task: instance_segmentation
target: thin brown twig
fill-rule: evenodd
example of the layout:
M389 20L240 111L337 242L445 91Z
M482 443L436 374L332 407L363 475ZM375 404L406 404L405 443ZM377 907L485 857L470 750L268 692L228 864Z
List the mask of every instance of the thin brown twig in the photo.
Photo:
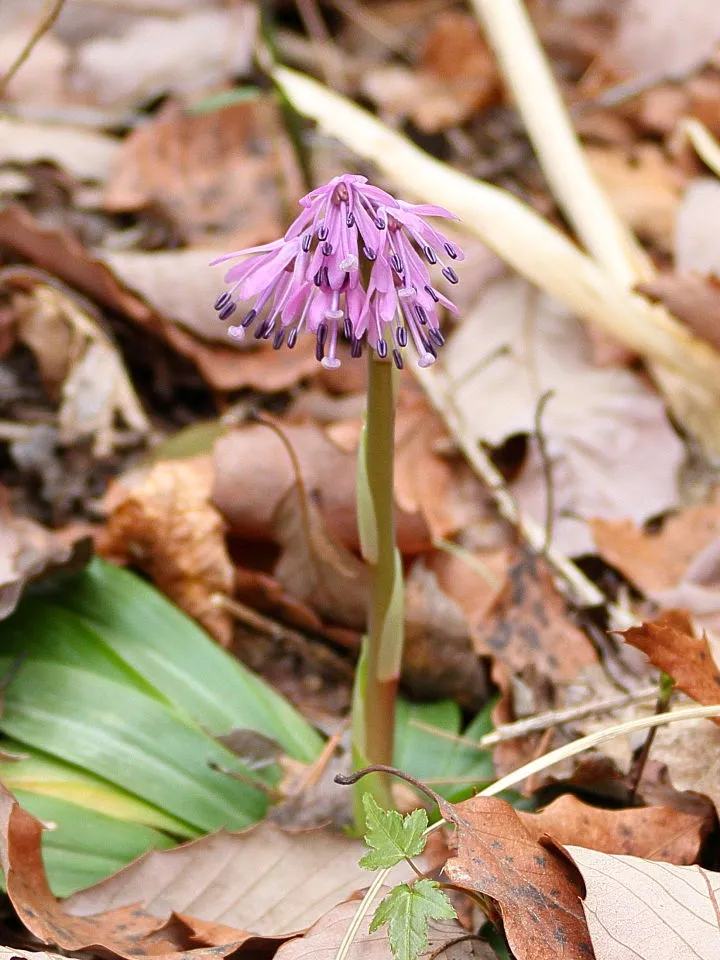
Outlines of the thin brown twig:
M214 604L230 613L239 621L262 634L285 644L296 653L306 655L309 644L317 654L321 665L327 667L350 679L354 673L350 664L323 644L310 639L302 633L258 612L244 604L223 594L217 593L212 598Z
M545 512L545 535L542 553L546 558L552 543L555 501L552 464L545 435L542 426L542 419L548 403L555 395L555 390L548 390L542 394L536 406L534 432L541 460L545 486L546 507Z
M0 81L0 99L4 98L8 85L23 64L27 59L36 45L46 32L51 29L58 17L66 0L51 0L40 21L25 45Z
M325 81L332 88L342 91L346 88L345 77L335 50L331 36L318 6L317 0L296 0L296 6L305 27L317 52Z

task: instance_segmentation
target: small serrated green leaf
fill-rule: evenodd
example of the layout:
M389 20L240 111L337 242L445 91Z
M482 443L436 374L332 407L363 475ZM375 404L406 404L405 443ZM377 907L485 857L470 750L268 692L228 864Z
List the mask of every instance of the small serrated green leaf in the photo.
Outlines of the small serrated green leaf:
M428 947L428 924L430 919L452 919L456 917L456 913L448 897L439 887L438 882L422 879L410 884L399 884L379 904L370 926L370 933L374 932L382 926L388 923L388 936L394 960L415 960Z
M361 858L359 866L371 870L392 867L404 859L419 855L424 849L426 842L423 833L428 825L428 818L424 809L420 808L403 817L398 811L384 810L379 807L372 795L366 793L363 797L366 828L365 843L372 849Z

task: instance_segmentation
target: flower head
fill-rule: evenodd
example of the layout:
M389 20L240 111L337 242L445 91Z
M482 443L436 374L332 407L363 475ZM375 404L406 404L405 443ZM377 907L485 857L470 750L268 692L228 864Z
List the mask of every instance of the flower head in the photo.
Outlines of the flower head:
M340 335L349 340L351 356L359 358L366 343L382 359L391 353L397 368L403 368L403 349L412 341L420 366L429 366L437 358L437 348L444 343L437 315L438 303L456 313L454 304L433 287L427 264L437 267L451 284L459 280L449 261L463 259L463 252L427 222L426 217L456 218L443 207L405 203L369 183L364 176L345 174L310 192L299 202L303 210L280 240L223 255L214 264L246 257L229 268L224 278L229 288L219 296L214 306L223 322L235 314L239 300L251 303L253 307L227 332L240 340L252 329L257 339L273 339L273 345L293 347L300 332L306 330L316 337L316 355L326 368L338 368L337 346Z

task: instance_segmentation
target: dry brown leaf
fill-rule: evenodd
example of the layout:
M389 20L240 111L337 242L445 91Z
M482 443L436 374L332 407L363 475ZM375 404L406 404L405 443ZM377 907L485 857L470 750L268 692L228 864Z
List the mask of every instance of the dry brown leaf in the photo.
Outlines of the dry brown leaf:
M218 441L215 448L215 465L216 479L212 500L228 522L233 533L248 539L272 540L275 515L281 502L296 481L291 461L282 442L275 433L263 425L253 424L233 431ZM283 430L298 459L304 485L320 514L329 537L352 550L359 549L355 508L356 459L354 454L345 452L329 439L328 433L313 423L285 424ZM418 553L428 544L429 534L421 516L398 509L396 517L399 548L404 553Z
M658 727L652 746L651 758L665 766L673 787L680 791L689 791L709 798L720 813L720 728L710 720L702 719Z
M273 571L274 576L288 593L310 606L326 619L360 630L365 629L370 580L368 566L346 548L328 536L320 513L313 503L303 499L303 493L294 486L280 501L274 521L274 538L281 548L281 555Z
M333 908L313 925L304 936L283 944L275 955L276 960L326 960L337 953L348 926L359 906L358 898L351 898ZM464 936L467 932L455 921L431 921L428 930L428 949L418 958L441 956L450 960L494 960L495 955L489 945L478 941L467 941L453 945L453 941ZM391 891L389 887L383 887L374 901L357 934L347 955L347 960L393 960L386 929L370 934L369 927L376 903Z
M73 92L100 105L132 106L168 93L191 95L222 85L224 81L246 74L251 64L256 34L257 10L249 3L226 9L175 10L164 13L155 2L150 8L145 4L118 35L117 27L105 35L92 34L78 50L70 80Z
M188 242L199 243L227 235L231 248L250 247L276 238L284 232L286 210L296 204L302 190L275 99L259 97L221 110L200 114L186 113L178 103L171 103L151 122L139 127L123 142L105 192L104 206L111 211L133 211L150 205L166 212Z
M660 274L651 281L640 285L637 289L654 302L661 302L678 319L685 323L691 331L720 350L720 282L713 276L702 276L695 274L679 274L667 272Z
M60 442L69 445L92 436L95 456L102 458L110 454L118 443L148 435L150 424L140 404L119 353L110 339L96 322L68 294L48 285L36 284L26 292L13 292L12 303L18 338L34 352L45 385L50 395L59 397L58 425ZM121 432L117 422L123 422L127 429Z
M4 619L13 612L26 585L30 582L54 571L62 569L69 572L82 569L92 556L93 543L90 537L74 538L70 540L48 530L28 518L13 516L9 508L4 488L0 487L0 619Z
M403 681L416 698L430 700L446 697L454 699L470 712L477 712L488 701L489 693L486 672L475 650L467 619L456 601L441 588L435 575L421 557L412 566L405 582L405 645L403 655Z
M473 523L488 519L490 512L486 488L452 447L441 419L430 409L426 399L417 389L400 391L395 432L395 498L399 507L409 514L420 513L425 520L432 540L450 538Z
M227 645L232 639L232 619L229 613L212 602L215 594L231 594L234 586L234 568L227 553L224 521L209 499L214 478L210 458L198 457L157 462L148 472L122 477L111 491L109 500L111 512L100 548L102 553L120 562L129 562L145 571L165 594L200 623L222 644Z
M547 563L522 546L518 558L509 569L507 580L498 596L494 607L483 620L471 624L478 653L495 657L505 668L517 674L530 667L543 677L551 679L556 683L566 683L575 679L581 670L598 662L591 640L569 620L564 601L555 587Z
M720 21L715 0L694 0L690 5L683 0L627 0L619 6L619 17L616 36L609 55L610 61L631 76L653 75L672 76L693 70L710 58L720 40Z
M621 854L685 865L695 863L704 838L714 823L704 816L681 812L670 807L649 807L612 810L590 806L571 794L565 794L538 813L519 813L522 822L536 840L547 834L560 844L577 844L609 854Z
M672 677L679 689L702 705L720 704L720 663L716 658L720 645L716 641L712 644L706 637L696 638L692 633L688 620L673 614L665 614L657 619L625 631L621 634L627 642L643 651L653 664ZM720 718L713 718L720 725Z
M363 90L391 119L410 117L422 132L432 134L462 124L499 99L501 87L494 59L474 17L467 13L456 11L441 11L431 19L418 66L412 69L398 64L383 64L365 72L362 81Z
M41 941L71 951L88 950L131 960L144 956L166 957L170 960L216 960L233 952L248 938L268 938L275 942L302 931L362 884L367 875L356 865L364 845L325 830L287 833L267 822L241 833L220 832L163 852L151 851L111 877L60 902L50 892L44 872L40 844L42 827L0 784L0 856L9 896L23 924ZM218 923L235 938L216 946L192 948L188 932L207 942L219 934ZM408 878L408 868L396 868L394 883ZM181 914L180 922L173 922L173 914Z
M542 414L542 430L551 464L555 509L553 545L570 556L592 551L593 543L584 519L630 517L639 523L676 505L678 500L677 472L684 457L684 447L668 422L661 397L628 369L596 369L590 360L588 339L581 326L562 306L531 290L525 282L515 277L492 284L473 313L469 315L445 347L443 356L455 402L464 417L467 434L480 443L501 444L513 434L534 434L538 402L545 391L554 391ZM546 475L537 448L534 444L523 471L512 487L522 512L544 526L546 510ZM503 347L511 353L499 357L496 352Z
M596 960L715 960L720 949L720 875L697 866L678 866L626 856L615 856L571 845L568 850L582 876L586 890L583 906Z
M644 144L627 155L617 149L587 147L585 152L591 167L608 196L613 206L625 223L642 238L648 240L664 251L669 251L672 246L676 215L680 203L684 179L676 167L666 159L657 146Z
M444 818L456 824L458 855L447 862L444 871L454 885L489 896L498 904L509 946L517 960L556 960L560 956L565 960L587 960L593 956L581 903L582 883L575 867L550 843L544 844L534 839L511 806L501 799L479 796L455 805L440 803Z
M105 182L118 149L118 142L115 138L92 131L71 126L35 123L14 117L1 117L0 122L0 164L24 165L44 161L56 164L76 179L84 181Z
M74 236L64 231L45 229L26 211L17 204L0 210L0 245L23 257L87 296L94 301L117 311L149 329L159 332L161 328L159 321L152 311L143 301L120 284L105 264L99 263Z
M675 587L685 575L693 558L720 536L720 507L716 493L710 502L686 508L669 517L658 532L649 533L628 520L592 520L591 527L597 550L604 560L615 567L646 594L651 595L657 592Z

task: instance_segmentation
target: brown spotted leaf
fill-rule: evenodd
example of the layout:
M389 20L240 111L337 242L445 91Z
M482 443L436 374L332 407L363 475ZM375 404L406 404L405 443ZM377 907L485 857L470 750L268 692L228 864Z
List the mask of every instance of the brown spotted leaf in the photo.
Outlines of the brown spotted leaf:
M547 834L560 844L576 844L610 854L624 854L683 865L695 863L703 839L712 827L714 818L660 806L611 810L590 806L569 793L560 797L539 813L519 812L522 823L537 840Z
M714 657L707 637L698 638L693 635L686 618L668 612L657 619L629 629L622 634L627 642L646 653L652 663L673 678L678 688L700 704L707 705L720 704L720 665ZM720 723L720 718L713 718L716 723Z
M455 885L491 897L498 905L509 946L517 960L592 960L593 954L581 903L584 888L577 870L552 844L538 841L524 825L517 812L506 802L496 798L478 796L455 805L441 803L441 812L446 819L457 825L458 854L445 865L444 872Z
M510 671L519 672L532 664L540 674L557 682L574 680L582 669L597 662L595 650L587 636L572 623L567 614L565 603L554 585L546 562L523 546L516 561L509 570L508 578L492 609L480 622L472 624L478 653L496 656Z

